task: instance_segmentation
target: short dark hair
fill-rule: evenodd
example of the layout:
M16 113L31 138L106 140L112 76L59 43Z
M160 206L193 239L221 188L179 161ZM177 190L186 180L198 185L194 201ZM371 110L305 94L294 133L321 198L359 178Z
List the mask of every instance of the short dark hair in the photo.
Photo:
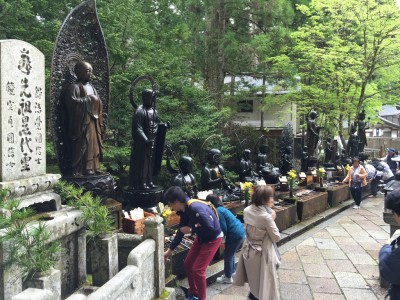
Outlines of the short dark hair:
M169 203L171 203L177 201L183 203L185 203L187 196L180 186L172 186L165 192L163 196L164 202Z
M352 160L352 165L355 161L356 162L360 163L360 159L357 157L353 157Z
M207 194L206 201L207 201L211 202L214 206L215 207L223 206L223 204L219 196L214 194L209 194L208 196Z
M272 197L273 193L272 188L269 186L264 186L257 186L254 190L252 197L252 204L257 205L255 206L260 206L262 205Z
M400 216L400 190L394 190L387 195L385 199L385 206L386 208L391 210Z

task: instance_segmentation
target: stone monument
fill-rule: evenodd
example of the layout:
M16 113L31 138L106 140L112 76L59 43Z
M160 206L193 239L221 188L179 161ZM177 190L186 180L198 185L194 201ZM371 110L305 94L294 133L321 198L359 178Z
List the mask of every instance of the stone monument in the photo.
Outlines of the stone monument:
M55 44L52 61L50 98L51 102L53 140L58 159L60 169L63 179L76 185L82 187L96 195L104 197L113 190L115 186L113 178L110 174L101 172L99 162L102 158L102 142L107 124L109 95L109 74L107 49L96 11L95 0L88 0L75 8L67 17L61 27Z
M52 239L60 241L63 255L57 266L61 273L61 292L65 295L72 292L86 276L85 253L85 230L80 218L82 212L72 209L61 208L61 197L53 191L53 187L58 181L61 176L57 174L46 174L46 168L45 99L45 64L44 55L33 46L25 42L17 40L1 40L0 45L0 111L2 123L0 134L2 139L0 162L0 188L9 189L8 199L13 198L21 200L20 208L30 207L39 212L46 212L49 219L45 226L52 232ZM9 268L0 268L0 300L11 299L23 290L21 272L12 264ZM5 244L0 244L0 265L7 260L8 254ZM7 212L0 212L7 216Z
M61 176L54 174L46 174L45 114L45 86L44 55L33 46L25 42L17 40L1 40L0 45L0 66L1 90L0 95L2 124L1 129L0 188L7 188L10 192L9 197L18 198L22 200L21 208L44 202L50 202L49 211L60 209L61 201L59 196L51 189Z

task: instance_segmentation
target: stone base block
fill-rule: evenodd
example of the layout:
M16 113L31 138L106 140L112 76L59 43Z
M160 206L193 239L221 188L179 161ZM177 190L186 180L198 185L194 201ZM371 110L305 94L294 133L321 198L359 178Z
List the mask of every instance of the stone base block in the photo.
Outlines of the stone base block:
M50 291L52 295L52 300L61 300L61 272L55 269L51 269L49 272L43 273L37 273L32 279L28 280L23 283L23 288L25 289L30 288L46 290Z
M0 188L9 190L7 197L21 200L20 208L28 207L32 207L40 212L45 212L57 210L61 209L61 199L59 195L53 192L53 188L60 178L60 174L45 174L45 175L24 179L7 182L0 182Z
M56 299L51 291L42 289L30 288L28 288L19 294L11 298L13 300L52 300Z
M92 277L94 286L100 287L113 277L118 273L118 239L116 233L108 237L101 239L97 239L90 242L90 246L88 246L88 249L91 260L90 259Z

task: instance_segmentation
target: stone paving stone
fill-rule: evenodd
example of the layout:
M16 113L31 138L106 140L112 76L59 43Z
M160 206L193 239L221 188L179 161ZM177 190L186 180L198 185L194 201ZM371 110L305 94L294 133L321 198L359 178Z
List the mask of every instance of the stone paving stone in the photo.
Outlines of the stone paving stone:
M335 279L322 278L318 278L308 277L308 281L310 288L313 293L320 293L337 294L341 294L341 290L337 283Z
M350 233L351 231L358 230L362 230L362 229L359 225L354 222L350 223L341 224L342 227L345 228L346 231Z
M376 238L375 240L374 238L370 236L366 237L368 236L363 236L361 237L357 237L357 240L355 240L359 243L363 242L367 243L371 243L376 242Z
M344 252L343 252L340 250L322 249L320 250L322 255L325 260L329 260L333 259L338 260L346 260L348 259Z
M354 229L356 230L352 230L348 231L350 235L356 239L359 237L368 237L370 236L368 232L362 229Z
M304 271L307 277L313 277L330 278L334 278L334 277L327 265L323 264L309 264L303 263L303 265Z
M344 296L340 294L331 294L319 293L315 293L313 294L314 300L345 300Z
M377 225L370 221L364 220L360 220L355 222L362 228L366 230L379 230L381 229L380 226Z
M281 265L280 268L282 269L301 270L303 269L302 264L298 255L296 251L289 251L291 252L287 252L282 255Z
M247 297L249 293L250 289L247 283L243 286L237 286L231 285L226 289L223 292L223 294L230 295L244 296Z
M351 236L347 233L347 231L341 227L328 227L327 230L332 237L347 237Z
M322 264L324 263L324 259L321 254L317 254L319 255L304 255L300 256L300 259L303 264Z
M318 248L321 249L326 249L339 250L339 247L332 238L328 239L324 238L314 238L315 241Z
M376 261L367 253L365 252L361 252L357 253L347 253L347 255L352 262L353 264L362 265L376 265Z
M209 297L207 294L207 299L214 300L246 300L249 298L246 296L228 295L222 294L218 294L210 298Z
M373 242L359 242L360 246L365 250L378 250L378 252L381 248L383 246L379 243L375 241Z
M350 219L354 221L363 220L368 220L365 217L358 213L357 214L353 214L349 216L348 215L349 219Z
M307 284L307 280L304 271L300 270L295 270L279 269L278 271L279 281L282 283L290 283L303 284Z
M314 239L317 238L326 238L330 239L332 237L329 232L325 229L324 229L320 231L315 234L314 233L314 237L313 235Z
M378 299L375 295L371 290L365 290L353 288L343 288L343 291L345 296L347 300L374 300Z
M350 237L334 237L335 242L339 245L358 245L358 244L353 238L349 236Z
M308 285L293 284L287 283L282 283L280 286L281 299L284 300L294 300L292 299L301 300L308 300L312 299L312 295L310 289Z
M369 218L370 221L379 226L386 225L388 224L383 221L382 213L381 211L381 215L380 217L376 216L378 217L373 217Z
M316 244L313 238L311 237L308 238L299 244L299 246L311 246L316 247Z
M384 226L380 226L382 230L383 230L389 234L390 232L390 225L386 225Z
M375 280L379 280L379 269L378 265L355 265L356 269L357 269L359 274L360 274L365 278L363 279Z
M219 295L221 292L221 290L216 289L213 284L213 287L211 287L207 288L207 299L210 299L217 295Z
M364 289L368 289L368 287L367 283L361 275L356 273L346 272L335 272L333 273L338 283L341 288L351 288Z
M307 246L301 246L301 245L296 247L297 252L300 256L303 255L309 256L312 255L320 255L320 254L319 250L317 246L311 246L305 245Z
M329 268L332 272L352 272L356 273L357 271L353 264L352 264L350 260L327 260L326 262Z
M343 252L344 251L347 255L347 253L361 253L365 252L364 248L358 244L353 245L349 245L343 244L345 245L339 245L339 246Z
M385 239L389 238L389 234L386 232L382 230L365 230L375 239Z

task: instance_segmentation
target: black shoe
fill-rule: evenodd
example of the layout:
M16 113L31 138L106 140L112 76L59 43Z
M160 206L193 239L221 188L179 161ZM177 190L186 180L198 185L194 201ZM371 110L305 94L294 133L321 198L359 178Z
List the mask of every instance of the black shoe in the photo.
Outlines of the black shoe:
M250 292L248 296L249 299L252 300L260 300L257 298Z

